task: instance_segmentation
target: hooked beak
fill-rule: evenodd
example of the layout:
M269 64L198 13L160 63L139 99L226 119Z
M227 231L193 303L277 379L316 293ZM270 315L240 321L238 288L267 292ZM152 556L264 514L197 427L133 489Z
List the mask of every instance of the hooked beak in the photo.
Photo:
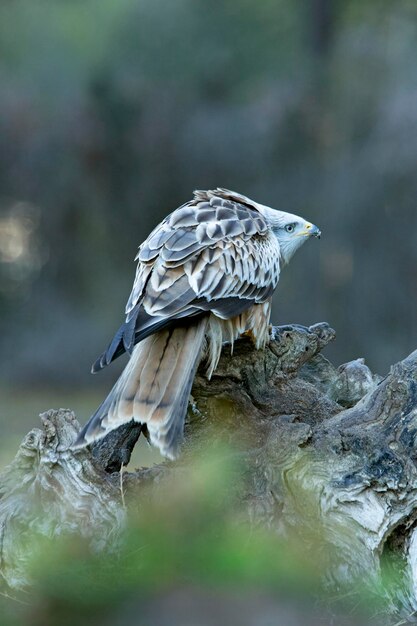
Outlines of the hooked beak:
M307 222L305 225L305 229L300 233L300 236L306 236L310 237L313 236L319 239L320 239L321 235L321 233L320 229L316 226L312 224Z

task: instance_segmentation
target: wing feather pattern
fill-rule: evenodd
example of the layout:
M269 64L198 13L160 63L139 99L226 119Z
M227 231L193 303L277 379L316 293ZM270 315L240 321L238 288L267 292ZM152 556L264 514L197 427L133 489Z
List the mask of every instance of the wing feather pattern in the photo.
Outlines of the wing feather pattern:
M138 264L133 288L126 307L126 324L119 329L107 350L94 365L94 372L103 367L125 351L131 352L134 345L155 330L171 325L174 320L211 311L216 315L227 318L233 310L239 312L267 300L277 285L280 268L280 253L277 240L263 216L246 197L222 189L211 191L197 191L193 200L180 207L159 224L140 247L137 256ZM223 303L229 298L233 304L226 308ZM220 305L215 304L219 300L223 300Z

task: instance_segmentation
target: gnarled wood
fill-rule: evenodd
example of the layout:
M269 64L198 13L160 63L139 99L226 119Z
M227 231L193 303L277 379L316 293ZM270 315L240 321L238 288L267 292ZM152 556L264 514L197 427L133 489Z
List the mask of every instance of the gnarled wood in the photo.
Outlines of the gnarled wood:
M295 532L308 548L323 542L329 546L326 578L331 582L343 583L371 572L378 574L383 549L393 549L400 555L409 573L409 587L400 599L407 611L417 609L417 532L414 528L417 515L417 474L415 444L417 429L417 351L395 366L384 379L374 376L361 358L336 368L320 352L336 335L326 323L309 327L291 326L273 328L270 345L263 351L255 351L247 338L235 343L233 357L227 345L211 382L204 377L203 366L195 378L181 459L124 475L126 490L133 489L139 503L142 489L151 488L156 496L165 479L182 473L190 457L229 442L245 462L244 493L239 494L252 523L267 526L280 533ZM90 539L93 545L112 545L123 525L124 515L118 470L127 462L141 429L136 425L125 426L95 445L92 451L69 449L79 425L70 411L50 411L42 416L44 431L35 429L25 438L15 459L0 477L1 572L7 584L17 588L27 583L25 568L25 531L49 536L59 532L77 532Z
M29 432L23 440L15 458L0 476L0 574L8 587L21 588L28 583L27 563L31 553L30 548L35 536L51 538L67 533L75 533L88 539L93 549L100 549L116 540L124 522L125 512L122 506L119 490L88 453L74 454L70 448L80 427L73 413L65 409L47 411L41 415L43 430L36 428Z

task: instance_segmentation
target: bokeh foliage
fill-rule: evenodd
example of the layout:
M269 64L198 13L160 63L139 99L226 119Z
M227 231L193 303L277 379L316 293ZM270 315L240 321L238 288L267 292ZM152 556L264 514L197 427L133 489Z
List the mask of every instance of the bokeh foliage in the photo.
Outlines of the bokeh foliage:
M192 189L221 185L235 189L271 205L304 215L322 227L323 241L306 246L283 274L275 302L274 323L329 321L339 334L331 355L336 364L364 354L380 373L416 347L417 166L417 9L414 0L259 0L13 0L0 3L0 338L2 383L14 387L5 398L14 411L9 411L0 397L2 447L22 410L20 389L36 385L65 388L73 398L75 386L96 390L102 383L89 377L89 366L119 323L134 273L132 261L137 246L159 219L190 197ZM227 480L205 477L199 487L191 480L190 495L173 490L166 502L133 515L119 555L93 555L75 539L40 545L34 559L34 590L12 602L0 596L1 625L76 623L113 623L122 610L135 619L147 592L156 597L172 584L246 590L257 588L276 596L316 592L321 560L313 562L294 546L260 530L251 536L227 510ZM33 399L25 399L26 429L34 424ZM116 377L116 369L101 378L103 386Z
M271 623L315 626L334 623L350 626L381 626L393 623L388 616L387 590L399 584L398 573L383 582L365 579L346 587L325 586L325 565L331 558L332 547L324 540L310 544L288 529L285 538L266 528L249 528L245 511L246 503L239 499L239 483L245 480L245 469L231 450L224 449L214 454L207 454L186 465L155 492L142 486L138 492L122 486L128 508L127 525L117 545L110 551L93 552L87 542L75 536L40 537L34 533L28 548L31 552L30 567L32 586L24 592L12 591L0 596L1 626L69 626L73 624L111 626L132 624L158 626L167 623L184 626L180 616L185 613L175 603L170 607L172 596L188 606L187 624L210 626L215 622L216 612L231 625ZM251 603L255 603L254 617L248 618ZM307 517L309 504L305 501L304 507Z
M70 390L66 397L73 399L77 385L90 392L115 378L117 367L99 380L89 378L89 366L121 319L134 271L132 260L137 246L159 219L189 198L193 188L227 186L271 205L305 215L322 228L323 241L305 247L282 276L275 303L273 323L329 321L339 333L331 354L336 364L364 354L379 372L415 348L417 325L416 167L417 163L417 4L412 0L190 0L11 0L0 3L0 348L2 356L2 383L14 388L0 402L3 450L13 429L13 450L21 434L34 424L33 397L22 396L31 386L54 387L54 404L75 404L56 400L57 385ZM215 471L205 466L163 501L138 505L118 554L94 555L75 538L38 544L33 561L34 589L11 600L0 596L0 624L112 623L137 623L144 602L172 585L249 593L255 589L277 598L316 595L320 574L320 559L313 561L293 542L284 542L262 531L252 533L225 507L226 469L220 463ZM96 400L89 397L82 402L90 411ZM355 601L362 602L360 590L354 593Z

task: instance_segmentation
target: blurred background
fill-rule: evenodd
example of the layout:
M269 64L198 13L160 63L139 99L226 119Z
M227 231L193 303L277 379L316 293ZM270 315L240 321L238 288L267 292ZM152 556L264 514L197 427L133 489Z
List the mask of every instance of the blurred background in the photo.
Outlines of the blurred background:
M83 422L115 380L123 362L93 378L88 371L120 323L135 271L133 260L138 245L163 216L187 200L195 188L229 187L269 205L305 216L323 230L322 240L307 243L284 272L275 299L274 324L328 322L337 330L337 340L326 354L337 364L363 355L372 369L381 373L417 347L417 5L414 0L209 0L36 0L4 0L0 5L0 366L0 421L3 443L10 437L18 439L37 421L37 413L52 406L70 406Z
M408 0L2 0L0 10L0 466L12 458L24 433L40 423L36 414L51 407L69 406L83 422L106 394L124 363L122 359L95 378L89 368L119 325L135 272L134 257L138 246L160 219L191 197L194 188L228 187L269 205L305 216L322 228L323 237L304 246L283 273L274 303L274 324L328 322L337 330L337 340L325 353L336 365L363 355L372 369L382 374L417 346L417 2ZM2 621L18 626L15 609L20 607L29 625L88 623L98 615L101 623L188 624L324 624L310 603L299 604L300 589L315 588L320 563L294 563L294 552L275 546L276 538L248 538L246 529L238 533L223 510L209 500L207 474L191 499L174 493L174 506L138 521L118 558L93 557L70 543L67 556L49 545L41 551L34 598L12 604L0 594ZM295 593L299 613L284 614L290 593ZM146 463L145 448L138 448L140 464ZM171 589L161 605L160 587ZM216 496L224 474L213 483ZM359 624L353 617L337 624Z

